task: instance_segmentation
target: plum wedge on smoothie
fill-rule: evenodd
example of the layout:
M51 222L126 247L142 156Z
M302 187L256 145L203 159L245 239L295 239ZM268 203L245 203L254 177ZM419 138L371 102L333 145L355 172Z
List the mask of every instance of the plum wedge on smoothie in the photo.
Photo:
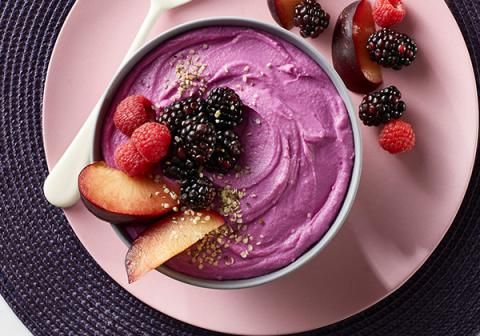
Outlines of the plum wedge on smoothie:
M83 202L90 211L101 219L117 224L121 224L135 222L147 222L159 217L168 212L178 204L178 198L175 192L165 192L165 185L169 181L159 180L156 182L151 179L144 177L133 178L116 169L108 167L104 162L96 162L83 169L79 176L79 188Z

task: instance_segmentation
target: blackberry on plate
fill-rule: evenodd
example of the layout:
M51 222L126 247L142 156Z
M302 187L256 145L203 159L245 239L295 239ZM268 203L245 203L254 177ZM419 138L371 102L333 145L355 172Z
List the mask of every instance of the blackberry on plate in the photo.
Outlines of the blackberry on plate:
M167 125L172 135L177 135L180 131L182 126L182 122L191 116L205 111L206 105L205 100L199 97L191 97L186 99L176 102L164 108L161 114L158 118L159 122Z
M400 33L388 28L383 28L370 36L367 42L367 48L371 60L387 68L392 68L396 70L400 70L405 66L410 66L415 59L418 49L415 41L405 34Z
M207 170L212 172L227 173L235 167L239 159L242 152L242 145L238 136L233 130L227 130L225 131L218 131L216 136L217 140L215 150L206 165Z
M322 9L321 5L315 0L304 0L295 7L294 21L294 25L300 28L300 33L302 37L307 38L307 37L316 38L328 27L330 19L330 15Z
M207 106L209 115L213 124L219 129L231 129L243 121L243 104L239 96L235 92L235 91L227 87L218 87L209 92L207 99Z
M382 90L369 94L364 97L359 109L359 116L365 125L370 126L377 126L382 123L386 123L394 119L398 119L403 115L406 110L406 106L405 102L401 100L402 96L400 91L393 85Z
M196 211L208 208L211 206L215 199L216 195L216 190L211 180L206 177L195 176L182 181L181 186L181 202L185 205Z
M214 151L216 142L216 135L215 128L212 124L201 119L199 120L195 118L191 118L182 122L182 128L179 136L184 150L187 157L192 159L196 164L200 166L206 163L210 158Z

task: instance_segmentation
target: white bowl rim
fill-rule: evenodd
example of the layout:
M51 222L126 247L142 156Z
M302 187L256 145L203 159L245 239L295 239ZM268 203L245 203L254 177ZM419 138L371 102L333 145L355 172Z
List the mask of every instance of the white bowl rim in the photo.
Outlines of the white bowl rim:
M162 43L183 33L201 28L216 26L227 26L251 28L263 31L287 41L298 48L314 60L327 74L332 81L343 100L348 112L353 135L355 156L350 183L341 208L331 226L320 240L293 262L273 272L260 276L246 279L230 280L210 280L193 277L175 271L165 266L161 266L157 270L165 275L182 282L194 286L212 289L240 289L258 286L274 281L296 270L314 258L319 252L323 250L338 232L347 218L356 196L361 176L362 161L363 157L361 134L354 107L348 91L343 81L333 67L328 62L320 52L294 34L278 26L249 18L230 16L222 16L201 19L178 25L162 33L149 42L133 55L131 59L126 62L112 79L102 100L99 114L97 118L95 134L93 141L92 161L96 159L100 160L102 156L100 145L104 119L119 86L125 78L137 63ZM124 243L130 246L130 242L116 225L112 225L115 231Z

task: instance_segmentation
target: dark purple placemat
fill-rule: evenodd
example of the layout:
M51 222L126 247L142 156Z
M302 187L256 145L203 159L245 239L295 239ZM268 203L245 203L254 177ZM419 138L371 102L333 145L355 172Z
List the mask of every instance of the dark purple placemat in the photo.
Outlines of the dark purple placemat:
M158 335L198 336L215 334L174 320L140 302L120 287L103 272L78 241L61 211L49 205L43 197L42 186L47 170L43 149L41 130L42 95L49 59L57 36L74 0L0 0L0 260L0 291L19 317L35 335ZM312 332L306 335L365 335L369 336L476 335L480 332L480 176L480 163L477 159L474 175L462 207L446 238L421 270L398 291L370 309L338 324ZM460 25L470 50L478 80L480 55L480 0L450 0L450 6ZM438 45L438 53L449 47L446 36L444 45ZM453 111L458 118L462 111Z

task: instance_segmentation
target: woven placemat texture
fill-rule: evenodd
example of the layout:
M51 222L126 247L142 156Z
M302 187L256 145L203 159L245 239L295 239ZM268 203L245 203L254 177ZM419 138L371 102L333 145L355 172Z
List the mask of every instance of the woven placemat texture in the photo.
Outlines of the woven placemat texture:
M41 129L42 97L49 59L58 33L75 0L0 0L0 255L0 293L34 335L165 335L198 336L215 334L177 321L148 307L129 294L106 275L79 243L62 212L48 204L42 195L42 184L47 172L43 149ZM421 335L478 335L480 330L480 163L477 159L475 171L464 203L448 235L434 254L419 272L398 291L369 310L342 322L305 335L366 335L370 336ZM478 79L480 56L480 0L451 0L449 4L461 27L470 50ZM439 46L438 53L449 47ZM460 117L462 111L451 111Z

